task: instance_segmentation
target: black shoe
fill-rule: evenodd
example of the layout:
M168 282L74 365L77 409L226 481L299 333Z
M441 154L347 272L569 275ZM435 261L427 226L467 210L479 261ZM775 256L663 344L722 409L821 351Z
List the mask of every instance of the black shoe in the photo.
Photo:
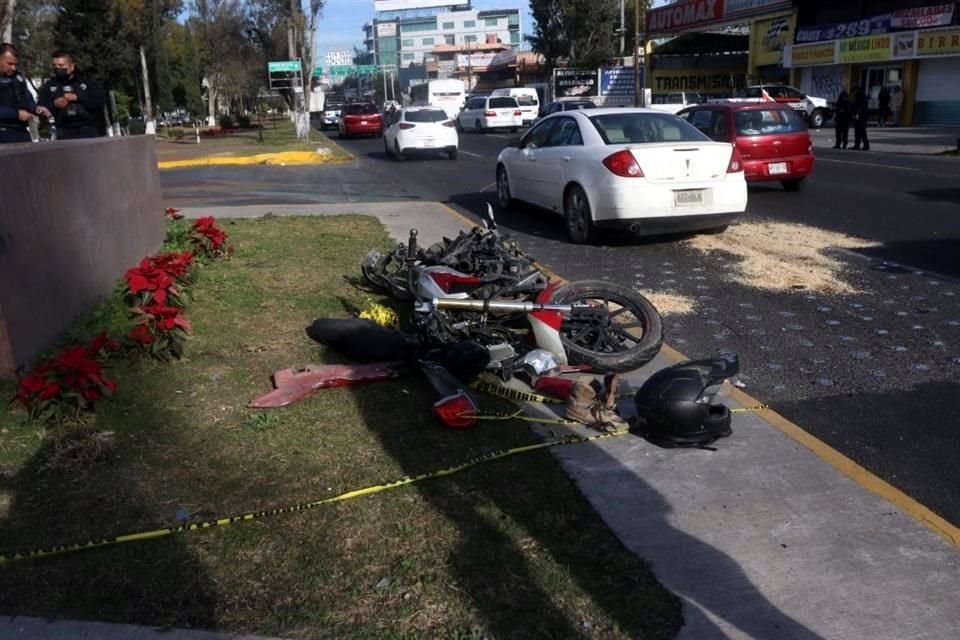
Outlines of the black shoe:
M869 146L865 146L861 149L864 151L868 151L870 150Z
M855 146L850 149L854 150L860 150L860 147L859 146Z
M841 148L840 145L835 145L831 148L834 149L839 149Z

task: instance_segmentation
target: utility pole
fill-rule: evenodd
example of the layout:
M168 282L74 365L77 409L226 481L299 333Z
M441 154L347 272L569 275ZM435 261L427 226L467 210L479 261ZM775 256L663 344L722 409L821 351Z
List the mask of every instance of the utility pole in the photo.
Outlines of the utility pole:
M13 31L14 13L16 4L16 0L4 0L7 5L6 11L4 17L5 24L3 26L2 42L11 43L13 42Z
M620 0L620 41L619 54L622 60L624 56L625 50L625 6L626 0Z
M639 107L643 106L643 87L641 82L640 69L640 52L645 50L645 37L641 37L642 30L645 30L645 15L641 13L641 5L640 0L635 0L634 40L634 89L635 95L634 106Z
M140 46L140 57L143 79L144 103L144 112L145 134L151 135L156 133L152 104L147 64L145 54L145 49L143 45Z

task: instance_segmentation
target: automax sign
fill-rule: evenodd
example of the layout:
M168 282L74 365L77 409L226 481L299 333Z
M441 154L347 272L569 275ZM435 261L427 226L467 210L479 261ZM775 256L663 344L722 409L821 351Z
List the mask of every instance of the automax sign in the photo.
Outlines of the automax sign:
M722 20L724 13L724 0L687 0L676 4L649 10L646 15L646 26L648 34L663 33L677 31L708 24Z
M877 61L885 61L891 58L892 35L885 35L846 39L839 42L838 63L853 63Z

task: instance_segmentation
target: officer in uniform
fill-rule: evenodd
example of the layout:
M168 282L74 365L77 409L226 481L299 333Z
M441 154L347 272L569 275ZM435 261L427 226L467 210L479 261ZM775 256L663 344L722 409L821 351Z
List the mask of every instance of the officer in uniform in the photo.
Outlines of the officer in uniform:
M2 43L0 47L0 143L24 143L33 141L27 128L30 120L36 117L37 107L24 79L17 71L18 60L16 48L12 44Z
M54 75L44 84L39 93L39 113L54 116L58 139L72 139L100 137L102 133L101 126L104 103L103 91L97 82L77 70L71 53L59 49L52 55Z

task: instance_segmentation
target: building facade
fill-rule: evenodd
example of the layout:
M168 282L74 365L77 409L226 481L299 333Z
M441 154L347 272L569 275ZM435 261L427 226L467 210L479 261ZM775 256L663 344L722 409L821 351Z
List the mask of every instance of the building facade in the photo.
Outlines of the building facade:
M519 9L476 11L467 3L448 3L440 5L434 0L412 0L405 2L395 0L391 2L377 2L374 7L378 9L374 20L364 25L365 41L368 57L377 64L404 68L438 62L434 49L439 46L471 48L492 43L501 44L508 48L519 47L522 41L522 33Z
M871 109L878 109L881 88L893 93L902 92L903 104L898 124L945 125L960 125L960 8L955 2L939 3L928 0L865 0L855 3L802 0L797 3L797 30L794 43L786 50L785 65L791 69L794 82L802 90L831 99L843 88L849 91L854 86L863 87L867 92Z

